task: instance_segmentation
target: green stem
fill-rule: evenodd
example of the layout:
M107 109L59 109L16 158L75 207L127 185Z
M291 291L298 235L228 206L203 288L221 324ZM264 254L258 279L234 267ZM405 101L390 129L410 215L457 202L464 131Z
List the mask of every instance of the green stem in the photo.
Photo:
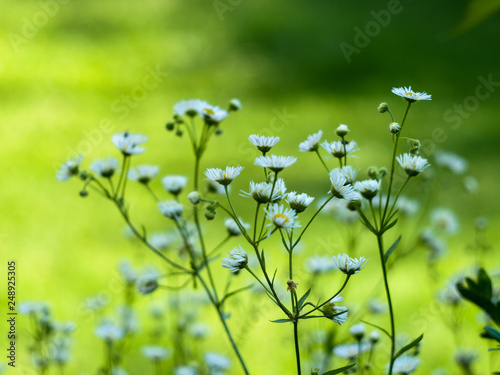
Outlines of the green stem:
M238 358L243 370L246 375L249 375L249 372L247 368L240 352L231 334L224 317L222 312L218 308L218 314L219 318L222 323L226 333L230 341L232 347Z
M304 318L305 317L315 311L319 309L329 302L334 298L339 295L346 286L351 276L352 275L347 275L347 276L343 284L339 290L338 292L321 304L317 306L311 310L299 316L298 319Z
M329 202L332 198L333 200L333 195L331 195L322 205L315 213L301 232L299 236L295 242L290 250L293 250L297 245L308 228L312 222L321 211Z
M321 156L319 152L319 149L316 149L315 153L316 153L322 164L325 168L328 174L330 171L328 167L325 162Z
M381 262L384 284L388 305L390 317L391 333L391 352L389 366L389 371L388 375L392 375L394 361L395 347L395 329L394 314L393 309L389 287L386 266L384 259L384 251L382 235L377 235L377 241L379 250L379 254Z
M297 366L297 374L300 375L301 375L300 353L299 347L298 334L298 322L297 320L293 322L294 330L294 334L295 350Z

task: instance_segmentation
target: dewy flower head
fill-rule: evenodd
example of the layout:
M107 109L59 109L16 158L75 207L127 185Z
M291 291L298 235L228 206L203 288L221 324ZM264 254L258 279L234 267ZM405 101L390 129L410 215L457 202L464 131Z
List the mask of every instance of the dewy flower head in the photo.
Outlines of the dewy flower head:
M341 141L334 141L332 142L324 141L321 145L325 150L337 158L341 158L358 150L357 143L354 141L349 142L339 140Z
M407 375L415 371L420 362L418 358L413 356L405 355L406 356L401 356L397 358L394 362L393 367L393 374Z
M405 169L406 174L411 177L416 176L420 173L426 168L430 166L427 160L419 156L408 154L410 153L406 153L402 155L399 155L396 159L402 168Z
M344 253L333 257L337 267L344 273L348 275L352 275L358 273L362 269L363 269L366 264L368 260L364 257L360 257L359 260L356 258L352 258L348 256L348 255Z
M320 129L317 133L308 136L307 140L299 144L299 150L302 152L313 152L318 150L319 144L321 140L323 133Z
M236 167L228 167L224 170L217 168L209 168L205 173L208 180L214 181L218 183L223 186L229 185L233 180L235 178L239 175L244 168L240 166Z
M300 194L296 192L291 192L287 194L286 200L292 209L293 209L298 213L302 212L312 203L315 198L311 197L304 193Z
M163 176L162 183L165 189L169 192L174 195L178 195L186 185L187 183L188 178L186 176L178 175L168 175L164 177Z
M160 169L159 166L151 165L141 165L129 170L128 174L128 178L131 180L146 184L150 182L152 179L158 175Z
M118 133L113 135L111 139L113 144L125 155L133 155L141 153L145 151L145 147L140 147L141 144L147 141L148 137L140 134L133 134L126 132L122 133Z
M245 250L238 244L238 247L234 247L225 258L222 259L222 266L227 269L234 273L239 271L247 266L248 262L248 256Z
M290 208L286 208L282 205L272 204L269 208L265 210L267 218L272 222L268 226L274 225L278 228L285 229L300 227L300 224L296 221L297 217L296 211Z
M96 173L99 176L108 178L112 176L115 172L117 168L118 164L118 160L112 157L108 157L107 159L99 159L93 162L89 169Z
M83 157L82 155L78 155L62 164L56 175L57 180L61 181L65 181L78 174L79 172L79 167L81 163Z
M268 156L260 156L256 158L254 164L261 167L268 168L275 172L279 172L283 170L283 169L292 165L296 162L297 158L290 156L282 156L270 155Z
M178 202L174 200L168 200L166 201L157 203L160 210L163 215L169 218L175 219L183 214L183 209L184 209L183 205Z
M249 141L260 150L264 154L270 151L274 145L275 146L278 143L280 139L279 137L275 137L259 136L254 134L249 136Z
M362 196L368 200L370 200L374 198L377 194L380 188L380 182L382 181L372 179L368 180L360 181L356 182L354 186L357 191L359 191Z
M409 102L412 103L421 100L431 100L431 95L429 95L425 92L415 92L411 89L411 85L410 87L404 87L394 88L390 91L395 94L403 98Z
M173 109L175 114L182 116L186 115L192 117L198 115L203 116L203 108L210 106L207 102L199 99L191 99L189 100L184 100L180 101L174 105Z

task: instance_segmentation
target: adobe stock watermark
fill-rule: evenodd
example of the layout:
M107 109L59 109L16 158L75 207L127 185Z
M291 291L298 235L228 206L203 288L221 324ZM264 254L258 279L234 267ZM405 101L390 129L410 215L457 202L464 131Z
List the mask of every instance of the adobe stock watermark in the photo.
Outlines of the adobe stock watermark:
M10 32L7 36L12 48L16 53L19 52L21 46L27 44L38 34L40 30L48 24L48 22L58 14L62 5L68 4L71 0L38 0L39 9L30 17L23 17L21 29L19 33Z
M443 113L443 119L445 123L449 124L448 128L437 127L432 130L430 137L422 140L421 143L421 150L422 154L428 156L433 154L436 150L438 144L445 143L448 139L450 130L457 131L462 125L464 120L469 118L473 112L479 109L480 103L489 99L500 86L500 81L494 81L493 75L489 74L486 78L480 75L477 79L479 83L472 94L468 96L460 103L455 103Z
M392 20L393 15L396 15L402 12L404 8L400 0L389 0L385 9L377 11L371 9L370 14L373 18L364 25L363 29L358 26L354 27L355 34L353 38L353 44L345 42L341 42L339 46L347 62L350 63L352 60L351 56L354 54L358 55L371 43L372 39L378 36L384 28L388 26Z
M227 12L233 12L236 8L238 6L244 1L242 0L214 0L212 4L218 16L218 17L222 22L224 19L224 14Z
M159 87L169 73L162 71L159 64L154 68L150 66L146 67L146 73L139 84L136 85L128 91L123 93L111 103L110 109L112 113L117 115L117 121L124 121L130 114L132 110L136 108L147 98L148 94ZM110 117L104 117L95 128L88 130L83 130L81 133L83 139L74 147L67 146L66 149L67 154L65 160L68 160L76 155L85 155L90 153L104 141L110 139L109 135L116 131L117 126ZM53 167L57 171L60 167L60 163L56 162Z

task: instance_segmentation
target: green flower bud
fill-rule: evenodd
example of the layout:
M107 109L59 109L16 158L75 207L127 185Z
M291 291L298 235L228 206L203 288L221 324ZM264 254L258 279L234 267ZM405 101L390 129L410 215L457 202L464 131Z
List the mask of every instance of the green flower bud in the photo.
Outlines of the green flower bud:
M173 122L168 122L166 125L166 130L171 131L173 131L175 126L175 123Z
M383 113L389 110L388 104L386 102L382 102L379 106L378 108L378 112L381 113Z

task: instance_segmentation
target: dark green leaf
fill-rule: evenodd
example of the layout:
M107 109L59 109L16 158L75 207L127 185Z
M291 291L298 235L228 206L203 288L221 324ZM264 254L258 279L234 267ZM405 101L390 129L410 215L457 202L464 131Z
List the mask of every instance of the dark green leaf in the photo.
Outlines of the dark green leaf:
M276 269L273 275L273 277L271 283L274 287L274 282L277 271L277 269Z
M494 339L499 342L500 342L500 331L492 327L487 326L483 328L493 340Z
M374 327L378 329L382 332L386 334L390 339L391 337L391 336L389 332L383 328L379 326L372 323L366 322L368 321L361 320L361 322L362 322L369 325Z
M234 295L245 290L250 288L254 284L251 284L246 286L233 291L227 294L223 299L225 300Z
M384 262L387 263L387 261L391 254L392 254L399 244L401 239L401 234L397 239L389 248L386 252L384 256Z
M262 267L265 271L266 267L266 263L265 259L264 250L262 250L261 255L262 263Z
M353 363L349 365L344 367L333 370L328 371L322 374L323 375L332 375L339 374L342 372L351 368L356 364L354 363Z
M397 218L392 221L392 222L388 224L384 227L383 232L384 233L391 228L397 223L398 219Z
M299 299L298 304L298 308L299 310L307 299L310 293L311 289L311 288Z
M306 319L321 318L325 318L325 316L324 315L320 316L310 315L308 315L301 318L302 319Z
M394 359L394 360L412 348L417 346L423 338L423 334L420 335L420 336L410 343L402 348L395 354Z
M292 320L288 319L280 319L276 320L270 322L277 323L285 323L292 322Z

